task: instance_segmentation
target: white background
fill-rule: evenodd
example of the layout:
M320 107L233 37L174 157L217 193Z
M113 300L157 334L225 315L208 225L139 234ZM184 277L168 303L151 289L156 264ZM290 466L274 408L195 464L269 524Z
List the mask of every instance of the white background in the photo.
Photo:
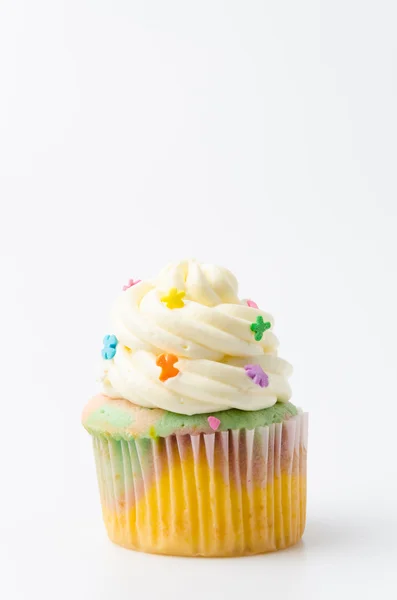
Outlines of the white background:
M0 0L0 11L1 405L0 579L3 599L99 600L110 598L237 598L256 595L285 599L396 598L397 587L394 574L397 555L396 486L396 388L397 66L396 5L393 0L361 1L172 0ZM250 297L275 315L282 356L294 364L293 401L310 412L308 525L303 543L283 553L246 559L200 560L139 555L111 545L102 525L89 437L80 425L80 412L93 391L110 304L128 278L152 277L168 260L191 257L228 266L239 277L241 297Z

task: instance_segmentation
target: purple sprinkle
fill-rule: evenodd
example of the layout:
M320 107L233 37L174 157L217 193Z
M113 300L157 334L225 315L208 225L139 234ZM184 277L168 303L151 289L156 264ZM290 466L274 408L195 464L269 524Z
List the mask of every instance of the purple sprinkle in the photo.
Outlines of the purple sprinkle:
M268 387L269 383L269 376L265 373L260 365L253 364L249 364L244 367L247 374L253 381L253 382L261 387Z

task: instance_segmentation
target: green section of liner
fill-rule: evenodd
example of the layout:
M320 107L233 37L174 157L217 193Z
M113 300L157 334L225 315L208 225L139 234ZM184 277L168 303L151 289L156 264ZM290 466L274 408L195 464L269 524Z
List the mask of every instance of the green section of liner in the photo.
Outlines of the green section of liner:
M243 411L235 409L231 409L224 411L188 416L166 411L155 410L156 419L144 413L152 409L141 409L134 413L109 404L104 405L91 413L84 422L85 427L92 435L102 435L116 439L148 438L165 437L175 434L185 434L214 433L208 423L208 416L214 416L220 420L218 431L225 431L233 429L252 429L278 423L297 414L299 410L291 403L285 403L277 402L274 406L256 411ZM143 428L139 422L140 418L144 418L147 425Z
M226 431L230 429L252 429L262 426L266 426L283 421L287 417L296 415L298 411L294 405L290 403L283 403L277 402L274 406L264 409L256 411L243 411L235 409L231 409L214 413L187 416L169 412L165 412L163 416L155 427L155 435L161 437L165 437L174 433L180 433L178 434L199 432L212 433L212 429L208 426L208 416L214 416L220 420L220 424L217 431Z
M134 417L132 414L117 407L107 404L99 408L91 413L83 424L86 429L91 433L100 433L102 430L105 434L108 430L119 430L123 431L131 426L134 421Z

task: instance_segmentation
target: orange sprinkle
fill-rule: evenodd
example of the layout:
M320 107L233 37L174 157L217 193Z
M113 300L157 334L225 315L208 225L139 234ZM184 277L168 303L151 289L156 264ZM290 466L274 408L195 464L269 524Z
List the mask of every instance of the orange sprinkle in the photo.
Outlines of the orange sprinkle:
M175 377L180 371L173 365L178 361L178 357L172 354L161 354L156 361L156 365L161 367L162 371L159 377L160 381L164 381L163 382L172 377Z

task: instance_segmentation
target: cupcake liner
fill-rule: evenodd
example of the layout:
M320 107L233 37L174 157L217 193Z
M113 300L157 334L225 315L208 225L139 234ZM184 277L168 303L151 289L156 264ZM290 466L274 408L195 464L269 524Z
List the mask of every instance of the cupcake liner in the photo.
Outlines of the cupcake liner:
M306 509L306 459L308 415L304 413L283 422L271 426L195 435L174 435L164 438L120 440L110 437L94 436L94 449L104 520L109 536L114 542L133 549L156 553L196 556L233 556L265 552L284 548L297 542L303 534Z

